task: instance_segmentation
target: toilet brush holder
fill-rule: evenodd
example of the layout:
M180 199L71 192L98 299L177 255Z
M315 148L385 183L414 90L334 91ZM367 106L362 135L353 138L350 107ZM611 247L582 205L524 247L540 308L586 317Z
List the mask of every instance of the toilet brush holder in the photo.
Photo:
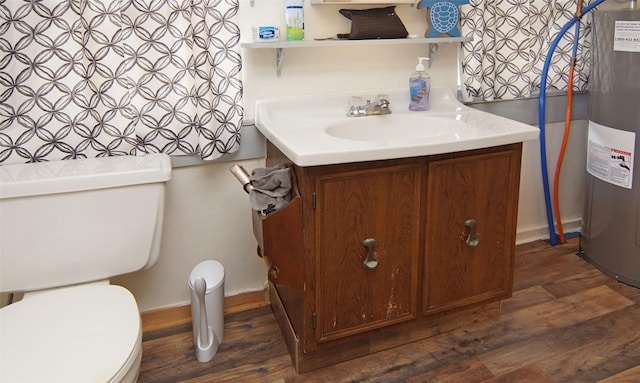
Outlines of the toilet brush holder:
M224 268L218 261L208 260L202 262L195 266L190 275L189 282L189 287L191 291L191 308L193 328L193 335L197 361L208 362L213 358L223 340L224 322Z

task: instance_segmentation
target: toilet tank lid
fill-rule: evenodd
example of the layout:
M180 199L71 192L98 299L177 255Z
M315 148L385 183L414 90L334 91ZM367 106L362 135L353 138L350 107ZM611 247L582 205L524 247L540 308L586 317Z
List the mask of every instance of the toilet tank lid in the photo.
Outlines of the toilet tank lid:
M146 154L142 156L115 156L95 158L65 160L33 163L4 165L0 166L0 199L22 197L47 194L73 192L80 191L168 181L171 177L171 164L169 156L165 154Z

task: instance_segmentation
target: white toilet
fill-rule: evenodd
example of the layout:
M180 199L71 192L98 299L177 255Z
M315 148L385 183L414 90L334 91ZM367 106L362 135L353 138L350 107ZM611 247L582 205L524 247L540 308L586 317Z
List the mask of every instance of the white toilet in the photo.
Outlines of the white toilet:
M123 156L0 166L0 292L25 292L23 299L0 309L0 382L78 383L135 382L140 368L142 333L139 310L132 294L122 287L108 284L109 277L151 267L158 258L163 223L165 184L171 177L171 165L168 155L150 154L141 157Z

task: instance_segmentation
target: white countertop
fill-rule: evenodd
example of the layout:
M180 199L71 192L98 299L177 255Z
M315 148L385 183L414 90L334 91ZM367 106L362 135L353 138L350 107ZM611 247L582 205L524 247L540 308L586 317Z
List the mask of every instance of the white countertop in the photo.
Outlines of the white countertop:
M453 89L433 88L430 99L431 110L423 112L412 112L408 110L409 100L408 90L388 90L354 93L263 99L256 102L255 123L259 131L298 166L311 166L410 157L456 152L496 146L538 139L539 128L468 107L457 100ZM350 96L359 96L373 100L378 93L388 94L392 114L360 117L346 117Z

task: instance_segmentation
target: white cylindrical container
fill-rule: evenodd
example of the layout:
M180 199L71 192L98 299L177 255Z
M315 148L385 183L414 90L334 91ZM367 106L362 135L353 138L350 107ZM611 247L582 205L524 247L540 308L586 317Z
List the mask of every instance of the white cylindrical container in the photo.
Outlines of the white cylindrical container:
M224 330L224 268L218 261L208 260L196 265L190 274L189 285L191 292L191 305L194 341L198 362L208 362L213 358L223 340Z
M303 10L304 0L286 0L285 3L286 8L285 12L286 32L286 41L294 41L303 40L304 36L304 8Z

